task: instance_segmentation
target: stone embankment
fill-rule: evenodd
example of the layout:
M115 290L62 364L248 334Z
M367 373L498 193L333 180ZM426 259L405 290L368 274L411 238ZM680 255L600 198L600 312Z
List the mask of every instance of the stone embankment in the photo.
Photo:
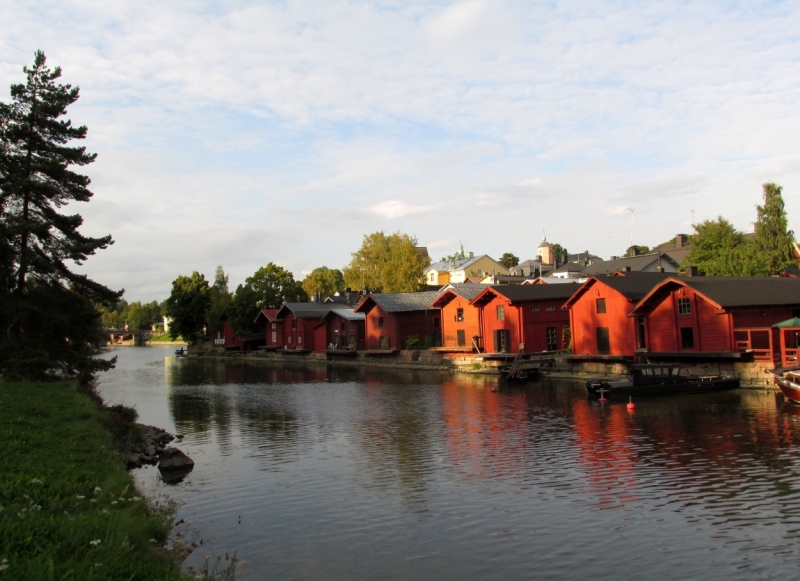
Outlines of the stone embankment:
M176 439L182 439L181 435L175 436L160 428L141 424L136 424L140 429L142 436L141 440L135 443L127 457L127 463L128 469L141 468L144 464L157 465L166 481L177 481L193 470L194 462L179 449L166 445Z

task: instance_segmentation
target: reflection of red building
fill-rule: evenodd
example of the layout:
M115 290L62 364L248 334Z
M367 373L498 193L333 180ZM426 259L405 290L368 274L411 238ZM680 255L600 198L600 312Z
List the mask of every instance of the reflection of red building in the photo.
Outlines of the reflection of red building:
M569 310L569 317L572 336L572 354L577 355L588 355L600 358L605 357L634 356L637 348L645 343L645 331L643 317L628 317L635 304L668 275L664 273L625 272L618 275L601 275L590 277L565 304L564 308Z
M569 325L569 313L561 308L565 301L576 292L578 285L573 283L529 285L501 285L487 287L470 302L479 309L482 347L487 352L507 352L511 353L526 352L554 351L566 348L569 342L568 332L564 329Z
M367 296L353 311L366 314L366 350L397 350L405 348L406 341L413 336L422 341L428 338L433 345L439 345L441 340L440 327L440 309L431 307L432 302L439 296L437 291L412 293L374 293Z
M800 315L800 279L780 277L686 277L682 278L670 278L659 283L637 304L629 315L645 320L645 340L643 345L649 354L684 355L693 353L704 354L732 354L751 350L756 360L781 364L780 332L773 325Z
M361 313L355 313L350 309L336 309L330 311L322 317L320 321L314 328L314 352L323 353L328 349L356 351L365 349L365 315Z
M473 341L479 345L481 335L479 309L469 302L486 289L486 285L453 285L436 298L430 306L441 309L441 325L442 347L458 350L469 351L473 349Z

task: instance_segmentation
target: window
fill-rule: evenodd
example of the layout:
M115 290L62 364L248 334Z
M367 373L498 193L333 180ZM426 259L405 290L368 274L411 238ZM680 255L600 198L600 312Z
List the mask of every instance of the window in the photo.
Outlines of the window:
M546 306L546 311L550 312L554 312L555 311L555 307L553 306L548 306L547 308Z
M343 332L346 328L346 322L342 322L341 325L341 330L343 330Z
M603 298L599 298L597 299L596 300L596 310L597 314L605 314L606 312L606 308L605 299Z
M691 300L688 298L678 298L678 311L680 315L686 315L691 314Z
M482 276L483 272L482 273L482 269L478 269L477 272L478 275L481 276Z
M287 343L291 344L292 340L292 338L290 334L287 338Z
M457 331L457 343L459 347L462 347L466 345L465 330L461 329Z
M272 323L271 326L272 329L276 329L277 327L276 323Z
M439 328L440 326L440 318L438 317L434 317L433 320L433 327L435 328Z
M301 344L302 342L302 336L298 336L297 339L297 344Z
M546 331L547 351L554 351L558 349L557 333L557 329L554 327L547 327Z
M272 341L273 343L277 342L277 334L274 330L272 333Z
M599 327L596 329L597 347L599 353L610 353L610 345L609 328Z
M693 327L684 327L680 329L681 337L681 345L683 349L694 349Z
M464 309L462 308L458 308L457 310L456 317L456 321L459 322L463 322L464 320Z
M498 322L504 320L504 305L497 305L496 310L497 318Z
M296 329L296 322L297 322L295 318L292 318L291 327L292 329Z
M539 312L540 308L538 306L536 307L530 307L530 311L533 312Z
M435 273L431 272L430 277L430 282L434 282L435 281L434 274Z
M378 327L379 329L383 329L384 327L384 319L383 317L379 317L378 320Z

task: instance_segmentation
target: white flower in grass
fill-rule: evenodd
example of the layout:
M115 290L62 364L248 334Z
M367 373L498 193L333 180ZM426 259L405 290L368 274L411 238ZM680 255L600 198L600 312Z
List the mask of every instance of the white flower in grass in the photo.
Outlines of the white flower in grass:
M42 481L38 479L35 478L30 481L30 484L42 484Z
M91 504L92 503L96 503L97 502L96 499L90 499Z
M96 493L102 492L102 489L98 486L97 486L93 489L93 493L98 494Z
M148 541L152 543L157 543L157 540L153 538L152 538Z
M105 509L104 510L103 508L102 513L107 514L109 514L109 511Z
M85 497L85 495L76 495L76 498L79 499L84 499Z
M102 563L95 563L94 567L95 566L97 568L101 567L102 565Z
M7 560L4 559L2 563L0 563L0 572L1 572L7 569L10 566L7 564Z
M111 504L113 506L117 504L117 501L112 501Z
M101 543L101 539L97 539L89 542L90 545L95 547Z

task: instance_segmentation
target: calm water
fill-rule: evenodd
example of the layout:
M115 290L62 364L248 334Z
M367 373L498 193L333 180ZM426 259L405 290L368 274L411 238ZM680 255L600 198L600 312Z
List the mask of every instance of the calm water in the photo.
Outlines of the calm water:
M711 579L798 578L800 574L800 417L772 393L745 391L637 401L634 414L622 403L602 406L587 399L582 383L547 381L492 393L497 379L335 368L284 368L264 363L236 364L175 360L172 348L120 348L118 368L102 377L101 391L108 401L136 406L142 421L187 435L179 446L196 461L194 472L180 485L164 485L153 468L135 471L139 486L150 494L166 493L184 503L179 514L204 541L187 565L235 551L247 564L236 579Z

